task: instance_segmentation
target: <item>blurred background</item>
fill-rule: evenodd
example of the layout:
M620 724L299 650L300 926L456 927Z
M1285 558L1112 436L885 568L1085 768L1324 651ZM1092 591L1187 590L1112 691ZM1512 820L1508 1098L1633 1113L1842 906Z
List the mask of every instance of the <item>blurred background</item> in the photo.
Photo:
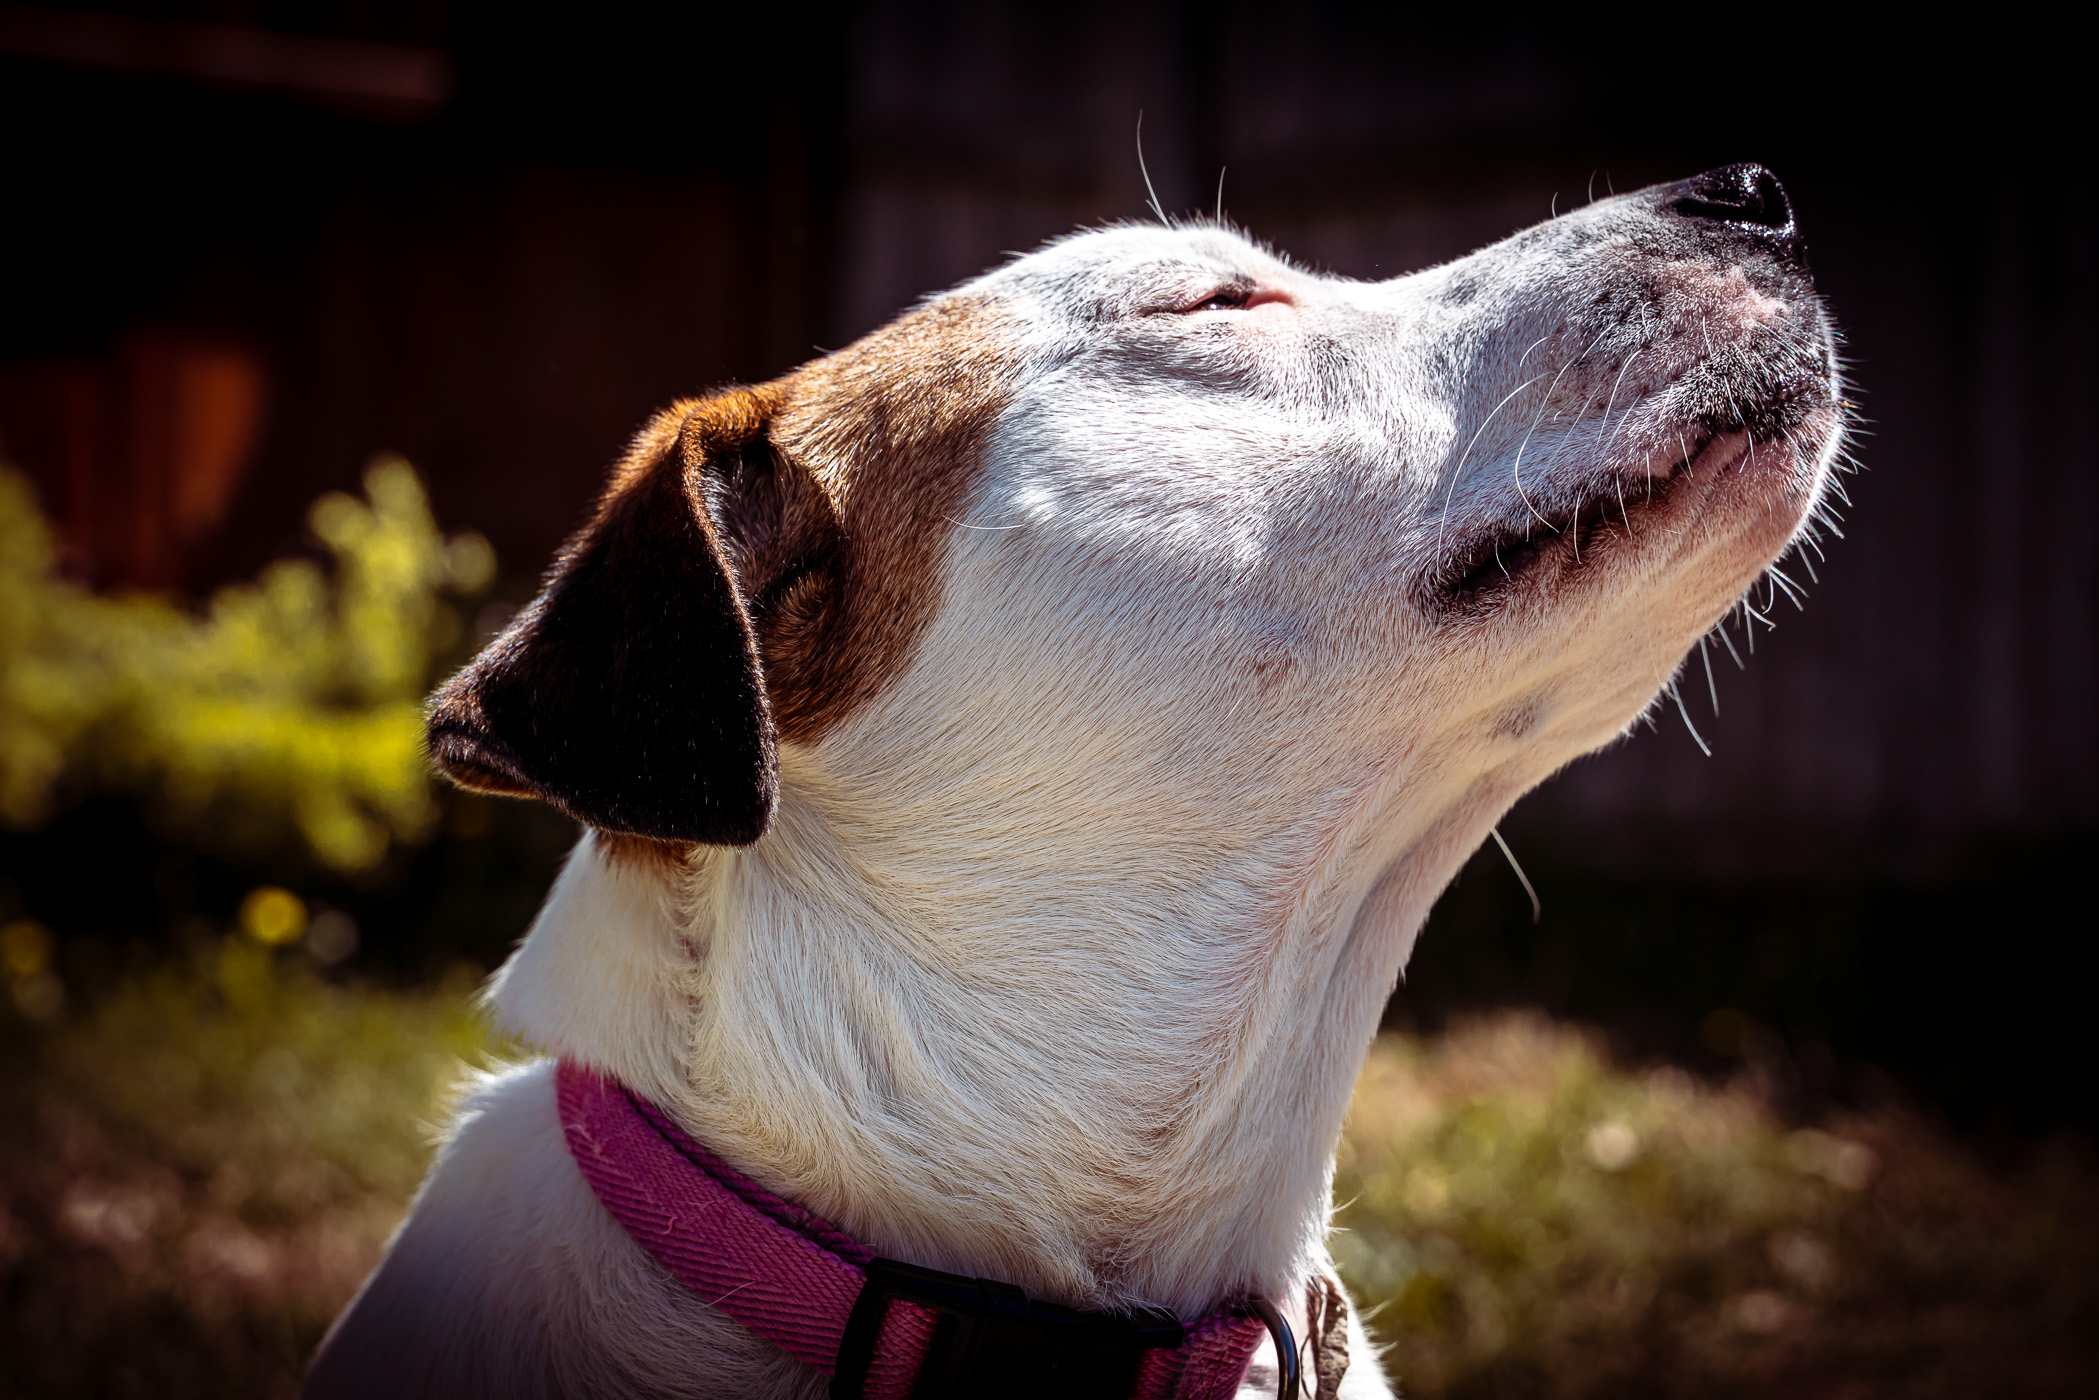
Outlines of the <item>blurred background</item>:
M11 992L0 1230L6 1312L0 1394L279 1393L399 1212L452 1065L493 1053L464 996L522 932L574 831L550 813L437 791L415 751L419 697L508 618L644 416L673 396L771 376L1046 237L1146 213L1135 131L1165 208L1226 215L1314 268L1382 279L1455 257L1585 199L1752 158L1786 182L1840 327L1863 423L1845 523L1798 609L1773 597L1742 670L1715 649L1717 714L1695 660L1678 714L1555 778L1502 826L1543 898L1542 920L1491 846L1443 898L1391 1009L1382 1096L1343 1158L1363 1201L1350 1277L1392 1308L1393 1369L1419 1394L1954 1394L1970 1366L1985 1394L2092 1394L2091 1227L2074 1223L2098 1112L2086 959L2099 802L2095 215L2089 119L2072 42L2039 19L1848 26L1832 13L1231 4L524 7L433 0L175 0L89 7L0 5L0 682L0 945Z

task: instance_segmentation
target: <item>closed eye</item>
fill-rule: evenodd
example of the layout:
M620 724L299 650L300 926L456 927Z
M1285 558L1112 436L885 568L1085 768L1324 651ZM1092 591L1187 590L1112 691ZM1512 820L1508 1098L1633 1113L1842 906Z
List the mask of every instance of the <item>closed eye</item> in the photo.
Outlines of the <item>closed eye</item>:
M1204 300L1183 309L1188 312L1244 310L1252 296L1252 288L1243 286L1235 286L1217 290Z

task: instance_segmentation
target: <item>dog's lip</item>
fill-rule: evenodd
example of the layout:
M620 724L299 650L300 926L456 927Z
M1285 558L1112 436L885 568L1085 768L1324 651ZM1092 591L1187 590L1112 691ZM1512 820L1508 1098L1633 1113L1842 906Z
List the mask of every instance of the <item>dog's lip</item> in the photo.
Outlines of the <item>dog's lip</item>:
M1686 423L1677 438L1680 447L1643 460L1623 461L1601 467L1583 492L1574 510L1558 520L1544 519L1526 508L1523 514L1480 531L1448 553L1432 592L1446 605L1473 607L1490 605L1516 590L1555 556L1568 555L1576 563L1595 553L1607 534L1638 538L1641 521L1670 507L1683 482L1717 477L1748 457L1759 441L1744 429Z
M539 795L536 789L495 768L468 762L454 761L443 764L446 775L459 786L465 789L490 795L520 797L535 797Z
M498 796L539 797L539 789L515 770L489 737L474 726L460 721L440 719L432 724L427 742L430 758L452 782L468 790Z
M1641 520L1668 511L1686 492L1684 480L1697 480L1699 497L1707 499L1723 477L1738 478L1741 463L1756 463L1756 450L1785 436L1789 450L1767 455L1773 470L1753 473L1764 484L1781 484L1791 475L1777 464L1795 461L1801 449L1788 430L1802 426L1833 405L1833 387L1824 368L1778 376L1758 394L1741 387L1726 395L1723 409L1693 402L1684 404L1676 424L1649 439L1663 444L1645 457L1632 455L1596 462L1571 509L1564 489L1539 514L1537 489L1521 487L1498 521L1475 527L1446 550L1425 578L1425 594L1431 609L1471 612L1496 606L1548 572L1550 561L1564 557L1569 567L1587 567L1595 554L1619 554L1644 537Z

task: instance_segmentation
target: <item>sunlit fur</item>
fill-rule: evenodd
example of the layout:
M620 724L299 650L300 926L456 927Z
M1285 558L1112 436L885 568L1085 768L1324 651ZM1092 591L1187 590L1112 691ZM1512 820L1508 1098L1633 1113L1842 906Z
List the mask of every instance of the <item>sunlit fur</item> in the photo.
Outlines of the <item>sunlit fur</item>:
M1247 1289L1294 1301L1324 1256L1333 1154L1353 1080L1431 902L1520 794L1623 731L1809 517L1839 446L1834 360L1819 307L1757 290L1738 268L1655 242L1653 206L1625 198L1591 206L1452 264L1377 285L1311 275L1216 226L1112 228L1059 241L963 288L1003 307L1027 366L946 545L938 608L902 674L812 745L783 747L778 814L756 845L652 862L618 855L587 833L490 999L500 1022L539 1048L610 1070L748 1173L890 1256L996 1279L1078 1307L1160 1304L1192 1317ZM563 1153L543 1064L489 1083L462 1119L410 1223L332 1346L313 1393L524 1393L518 1377L562 1374L564 1393L820 1394L822 1379L751 1343L616 1237ZM1821 376L1803 409L1745 459L1725 433L1684 471L1697 418L1790 355ZM1618 499L1574 560L1552 552L1498 587L1448 588L1487 541L1560 529L1604 488ZM1346 1395L1388 1394L1359 1327ZM1251 292L1246 305L1196 309L1221 285ZM479 1343L501 1362L483 1373L455 1357Z

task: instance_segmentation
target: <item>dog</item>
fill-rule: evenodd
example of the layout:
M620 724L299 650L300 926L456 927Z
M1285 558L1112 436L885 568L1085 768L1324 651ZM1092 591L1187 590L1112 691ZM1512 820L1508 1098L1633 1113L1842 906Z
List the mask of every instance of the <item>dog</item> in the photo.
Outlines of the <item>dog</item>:
M1020 257L777 381L676 404L644 426L534 603L433 699L428 745L440 769L466 788L548 801L585 827L534 925L487 993L496 1022L550 1057L485 1079L466 1099L408 1218L316 1357L307 1396L820 1396L828 1380L675 1277L599 1201L556 1107L558 1059L604 1076L751 1182L891 1260L999 1283L1091 1316L1153 1308L1184 1319L1256 1295L1347 1363L1304 1379L1322 1395L1389 1395L1361 1322L1320 1307L1334 1152L1355 1077L1430 904L1519 796L1647 713L1692 647L1817 519L1844 434L1841 372L1789 197L1768 170L1748 164L1590 204L1457 261L1381 283L1312 274L1218 223L1125 225L1075 234ZM1266 1341L1245 1369L1246 1394L1270 1393L1292 1362Z

